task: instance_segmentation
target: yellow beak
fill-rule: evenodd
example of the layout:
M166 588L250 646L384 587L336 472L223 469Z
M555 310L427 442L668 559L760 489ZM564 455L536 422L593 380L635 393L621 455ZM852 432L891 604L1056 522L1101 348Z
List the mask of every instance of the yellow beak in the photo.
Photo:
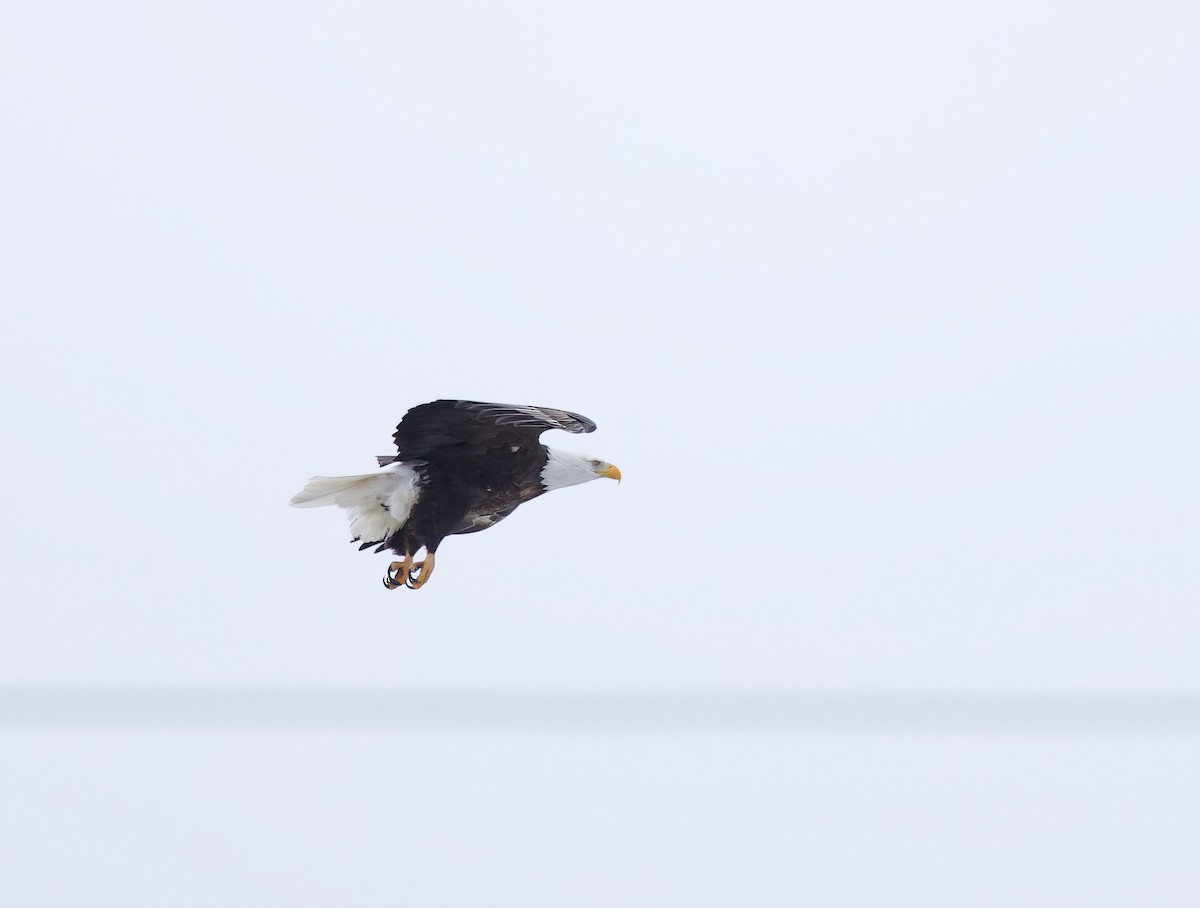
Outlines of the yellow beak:
M597 475L617 480L619 484L622 478L620 470L615 466L610 464L604 470L597 471Z

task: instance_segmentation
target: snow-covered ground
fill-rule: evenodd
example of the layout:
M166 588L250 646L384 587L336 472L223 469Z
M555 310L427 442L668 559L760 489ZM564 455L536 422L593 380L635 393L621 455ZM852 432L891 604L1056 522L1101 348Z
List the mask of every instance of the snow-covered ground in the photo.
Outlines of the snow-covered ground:
M9 727L0 734L0 856L6 904L158 906L266 905L443 906L791 905L920 906L1194 905L1200 894L1200 791L1194 781L1200 753L1194 711L1180 709L1175 732L1167 716L1157 731L1104 725L1103 715L1075 734L963 727L961 717L912 729L875 730L860 705L858 726L823 731L814 713L787 729L623 730L615 719L570 729L561 715L515 733L466 721L459 706L460 727L421 731L413 724L360 721L355 727L251 728L173 727L161 720L87 729Z

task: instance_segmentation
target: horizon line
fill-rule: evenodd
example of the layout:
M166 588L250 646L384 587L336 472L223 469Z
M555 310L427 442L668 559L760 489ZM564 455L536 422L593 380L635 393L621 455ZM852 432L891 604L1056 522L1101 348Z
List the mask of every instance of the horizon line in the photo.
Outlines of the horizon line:
M1113 690L1082 691L926 690L753 688L650 688L553 690L544 688L421 687L281 685L95 684L0 684L0 728L5 730L200 729L508 733L603 733L670 734L693 733L813 734L1098 734L1103 735L1200 734L1200 692Z

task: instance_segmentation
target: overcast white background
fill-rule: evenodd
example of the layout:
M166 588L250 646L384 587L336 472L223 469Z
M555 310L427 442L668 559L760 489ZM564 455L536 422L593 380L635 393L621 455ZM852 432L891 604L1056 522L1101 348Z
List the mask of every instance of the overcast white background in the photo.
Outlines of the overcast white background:
M93 690L108 685L495 691L686 690L1183 693L1200 690L1200 523L1198 15L1185 3L836 4L117 4L41 3L5 13L0 39L3 471L1 684ZM19 729L4 734L3 845L24 904L621 904L1196 904L1195 736L585 734ZM424 590L384 591L385 557L356 552L340 514L284 506L310 475L368 472L406 408L442 396L577 409L600 423L594 436L544 439L616 462L626 478L547 495L491 531L448 541Z

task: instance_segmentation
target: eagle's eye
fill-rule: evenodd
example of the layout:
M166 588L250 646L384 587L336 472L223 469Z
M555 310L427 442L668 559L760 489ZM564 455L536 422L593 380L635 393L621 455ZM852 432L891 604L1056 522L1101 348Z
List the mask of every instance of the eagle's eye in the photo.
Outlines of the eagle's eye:
M590 462L593 469L598 469L602 466L602 462L598 460L593 460Z

